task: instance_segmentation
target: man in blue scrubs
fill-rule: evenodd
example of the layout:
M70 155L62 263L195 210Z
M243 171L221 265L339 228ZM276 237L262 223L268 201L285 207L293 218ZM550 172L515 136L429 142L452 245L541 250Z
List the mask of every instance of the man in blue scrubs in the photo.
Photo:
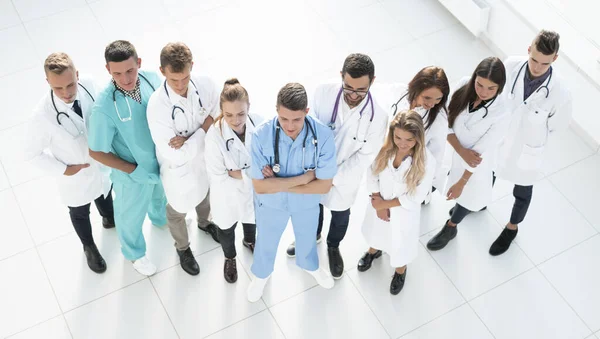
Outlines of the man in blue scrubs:
M156 268L146 256L146 246L142 230L144 220L147 213L153 225L162 226L166 225L166 199L159 175L159 167L146 116L146 107L151 94L161 85L160 77L154 72L140 71L141 62L133 45L127 41L117 40L108 45L105 50L106 67L112 77L111 82L100 93L92 111L88 139L91 157L112 169L111 178L113 183L115 220L122 252L126 259L132 261L134 267L139 273L149 276L156 272Z
M330 129L313 118L308 116L307 95L303 85L296 83L291 83L284 86L279 92L277 100L277 117L264 123L255 130L253 137L251 174L256 195L255 202L255 210L258 233L254 255L254 261L251 269L254 276L248 290L248 300L253 303L262 297L264 287L273 270L277 250L281 236L291 218L296 241L296 264L312 275L323 288L332 288L334 283L330 274L319 267L315 236L318 224L319 204L323 194L329 193L337 169L334 137Z

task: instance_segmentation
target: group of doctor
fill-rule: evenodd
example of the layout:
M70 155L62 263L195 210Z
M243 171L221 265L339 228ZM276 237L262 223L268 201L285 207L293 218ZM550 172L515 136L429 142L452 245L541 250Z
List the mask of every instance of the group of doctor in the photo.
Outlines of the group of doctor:
M250 102L248 91L235 79L227 80L220 94L211 79L192 74L192 53L184 43L168 43L160 53L162 80L157 73L140 70L141 61L131 43L119 39L105 48L106 67L113 79L99 92L91 80L79 75L72 61L65 53L52 53L43 65L51 91L41 100L32 123L27 153L32 161L59 179L61 196L67 206L91 270L101 274L107 267L93 240L89 212L93 200L106 228L116 227L123 254L142 275L153 275L157 269L148 258L142 227L146 214L154 226L169 226L183 270L195 276L200 270L191 250L185 214L195 208L199 228L221 244L225 258L223 271L226 282L237 281L235 229L239 222L243 227L243 246L253 252L252 279L247 292L248 301L258 301L273 270L280 239L291 217L295 239L286 252L324 288L331 288L344 273L344 262L339 247L348 229L351 211L365 173L370 200L362 225L362 234L370 247L359 260L357 270L365 273L385 251L394 270L389 293L398 294L405 284L407 266L417 255L419 245L420 209L437 189L456 203L443 227L427 244L428 250L441 250L457 235L457 225L469 214L485 209L491 200L496 175L513 183L515 201L509 222L488 250L492 256L507 251L531 202L534 182L540 177L542 157L551 132L568 127L571 115L571 95L552 65L558 56L559 34L541 30L528 49L528 57L511 57L504 63L494 56L481 61L471 76L461 79L451 93L444 69L432 66L421 69L408 84L375 84L375 66L365 54L351 54L344 60L340 82L318 86L310 102L304 86L293 82L282 87L277 96L275 117L266 120L249 112ZM325 207L331 212L329 231L326 238L329 272L319 266L317 243L321 242ZM447 142L451 145L452 163L449 174L442 167Z

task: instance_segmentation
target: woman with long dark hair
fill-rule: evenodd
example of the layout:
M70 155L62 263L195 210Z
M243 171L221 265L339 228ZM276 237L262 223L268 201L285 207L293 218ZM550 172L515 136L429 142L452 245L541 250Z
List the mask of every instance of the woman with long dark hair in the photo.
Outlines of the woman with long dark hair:
M470 78L463 78L457 86L457 90L452 95L448 110L449 131L447 139L453 148L452 164L446 187L446 195L448 200L456 200L456 205L452 210L451 217L445 224L439 233L428 242L427 247L431 250L439 250L445 247L457 234L457 226L467 214L473 211L479 211L490 203L492 198L493 168L494 153L506 133L510 121L504 98L501 94L506 81L506 75L505 68L501 60L495 57L489 57L480 62Z
M371 205L367 207L362 228L362 232L370 248L358 262L358 270L364 272L370 268L373 260L381 256L383 251L389 254L391 265L395 271L390 287L390 293L396 295L403 289L406 273L406 265L416 257L419 245L419 232L421 203L430 189L436 165L433 156L425 147L425 129L419 113L406 110L398 113L391 123L384 144L368 172L368 188L371 195Z

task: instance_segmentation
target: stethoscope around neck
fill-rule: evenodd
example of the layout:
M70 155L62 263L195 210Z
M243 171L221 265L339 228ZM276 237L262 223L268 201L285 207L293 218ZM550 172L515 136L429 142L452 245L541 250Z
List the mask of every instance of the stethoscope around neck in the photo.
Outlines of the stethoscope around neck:
M335 130L335 123L337 119L338 111L341 98L343 91L343 86L339 91L337 95L332 114L330 122L328 126L332 131ZM365 139L362 140L362 142L367 142L366 137L369 128L374 118L374 105L372 97L370 92L367 92L367 101L359 113L361 120L362 118L363 112L369 104L371 109L371 114L369 122L369 125L365 134ZM357 128L356 135L352 138L355 140L360 140L358 136L360 125Z
M511 100L515 98L515 95L514 90L518 81L520 75L524 68L527 66L528 62L526 61L520 68L513 82L509 97L510 97ZM549 94L549 87L548 87L552 78L552 67L550 67L549 72L550 72L546 81L545 80L545 85L539 87L535 92L536 93L537 93L543 88L546 92L545 98L548 98Z
M234 143L235 141L234 137L231 137L225 141L225 144L227 152L231 152L230 143ZM240 170L244 170L250 168L250 166L248 163L244 163L244 165L237 169ZM255 125L250 115L248 115L248 119L249 119L251 124L255 127ZM232 168L227 169L230 171L234 171L234 169ZM233 132L237 134L235 131ZM246 133L246 131L243 132ZM247 130L247 125L246 128Z
M130 105L128 100L127 99L127 95L120 89L119 89L116 85L112 95L113 99L113 103L117 114L119 118L122 122L127 122L132 120L132 113ZM117 91L121 92L124 96L129 112L129 116L124 118L121 116L116 103L116 91ZM140 77L146 81L152 89L153 93L155 91L154 87L146 77L140 73L138 73L139 77ZM140 89L140 96L141 94L141 87Z
M174 125L176 129L175 119L177 113L185 115L185 110L181 107L177 105L173 105L171 117L172 117L173 127ZM200 106L200 115L204 115L205 111L206 111L203 105L199 94L198 89L193 80L190 77L190 81L195 88L195 92L198 97L198 101ZM182 131L175 131L180 135L187 135L190 129L189 121L186 119L187 124L187 128ZM167 88L167 84L165 79L164 84L165 93L170 100L170 96Z
M55 102L53 90L51 88L50 94L52 105L56 112L56 119L57 123L67 131L73 138L77 138L79 136L84 134L83 130L79 129L69 114L65 112L62 112L58 110ZM71 123L77 131L74 133L67 128L61 121L61 116L64 115ZM89 96L94 103L95 99L87 89L87 88L80 83L77 85L84 89Z
M394 109L393 110L392 116L394 116L397 114L398 110L398 106L401 101L408 96L408 93L406 93L398 99L396 103L395 103L390 106ZM426 111L422 117L422 121L427 121L425 120L428 115L430 111L431 110L426 110ZM409 102L409 106L410 108L410 104Z
M307 126L306 133L303 140L302 148L302 167L305 172L312 170L315 170L317 164L318 154L318 140L313 127L309 122L308 118L305 118L304 122ZM274 146L274 163L272 167L273 172L277 174L280 172L281 168L279 160L279 144L280 132L281 128L278 119L276 125L275 139ZM315 147L314 158L314 167L306 167L305 163L306 141L308 136L309 129L312 135L312 142Z

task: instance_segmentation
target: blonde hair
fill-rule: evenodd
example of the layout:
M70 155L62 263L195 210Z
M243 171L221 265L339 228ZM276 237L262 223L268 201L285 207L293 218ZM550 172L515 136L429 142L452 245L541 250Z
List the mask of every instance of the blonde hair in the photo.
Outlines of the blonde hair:
M75 72L75 67L73 62L69 56L65 53L59 52L57 53L53 53L48 56L45 60L44 65L44 70L46 74L51 73L49 72L59 75L61 75L65 70L70 69Z
M219 116L215 120L213 124L219 123L219 127L221 127L221 134L222 132L222 121L224 117L222 109L224 101L225 102L245 101L249 106L249 97L248 93L244 87L242 86L237 78L232 78L225 81L223 89L220 95L220 102L219 100L220 112Z
M394 132L396 128L412 133L416 139L416 143L412 150L412 163L404 178L407 185L409 194L414 194L417 187L425 175L425 159L426 155L425 140L425 131L423 122L421 116L414 111L408 110L404 110L397 114L389 125L389 130L384 143L375 160L372 165L373 173L376 175L382 172L388 165L389 160L394 158L397 154L398 148L394 142Z

